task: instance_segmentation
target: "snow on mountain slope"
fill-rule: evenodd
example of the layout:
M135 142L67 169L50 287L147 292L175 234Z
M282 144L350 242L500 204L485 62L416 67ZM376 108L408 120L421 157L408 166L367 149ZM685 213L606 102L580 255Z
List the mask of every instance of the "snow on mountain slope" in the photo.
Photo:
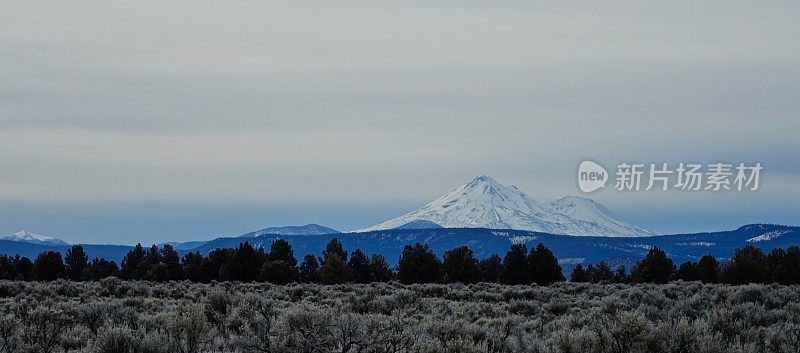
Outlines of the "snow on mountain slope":
M417 230L422 229L439 229L443 227L435 223L429 221L421 220L416 220L400 226L394 229L413 229Z
M47 245L68 245L68 243L56 238L52 237L28 232L24 230L18 232L11 235L0 237L0 240L6 240L24 242L36 244Z
M272 227L262 229L258 231L245 234L239 237L248 237L259 236L269 234L285 235L289 236L294 235L314 235L335 234L340 232L334 229L315 224L309 224L302 226L294 226Z
M791 230L777 230L773 231L767 232L761 235L747 239L747 242L754 242L767 241L772 240L791 233Z
M581 236L651 236L657 234L628 224L602 205L586 197L570 196L551 201L541 201L533 199L514 186L503 186L487 175L479 175L466 184L420 208L405 215L356 232L391 229L419 220L430 221L447 228L473 228L512 229Z

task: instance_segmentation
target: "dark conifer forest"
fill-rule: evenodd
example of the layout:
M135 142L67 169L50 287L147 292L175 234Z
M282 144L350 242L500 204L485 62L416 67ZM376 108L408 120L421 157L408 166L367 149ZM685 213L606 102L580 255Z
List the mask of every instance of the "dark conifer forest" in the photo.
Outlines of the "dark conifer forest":
M800 247L777 248L768 253L751 246L736 249L729 259L719 259L707 254L695 262L674 263L663 250L653 246L642 260L630 269L620 266L614 269L606 262L575 266L569 276L565 276L556 256L542 243L531 249L521 244L513 245L503 257L498 254L479 260L467 246L447 250L441 260L426 244L418 243L406 246L396 266L391 266L381 254L367 254L358 248L348 252L336 238L330 241L321 255L305 254L299 262L289 242L275 239L269 249L255 248L246 241L235 248L214 249L207 256L193 251L180 257L171 245L143 247L140 243L129 251L118 266L115 262L95 258L90 261L80 245L71 246L65 255L52 251L41 253L33 261L25 257L0 255L0 279L30 281L50 281L61 279L76 281L95 281L110 277L128 280L143 280L156 282L187 281L203 283L233 281L245 283L261 282L282 285L293 283L344 284L398 281L403 284L434 283L473 283L488 282L512 285L548 285L558 282L623 283L665 283L678 280L739 285L755 283L800 284Z

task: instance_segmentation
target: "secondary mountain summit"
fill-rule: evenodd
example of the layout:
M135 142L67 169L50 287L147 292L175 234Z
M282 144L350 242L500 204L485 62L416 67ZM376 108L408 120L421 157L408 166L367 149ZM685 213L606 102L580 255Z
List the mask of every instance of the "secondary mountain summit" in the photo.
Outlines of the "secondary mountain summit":
M69 244L57 238L33 233L23 230L13 234L14 235L9 235L0 237L0 240L5 240L21 242L43 245L54 245L58 246L65 245Z
M474 179L417 210L374 226L356 231L361 232L391 229L402 227L413 222L426 221L447 228L479 228L524 230L548 233L581 236L623 236L632 237L657 235L657 233L634 226L624 221L598 202L586 197L574 196L566 196L553 201L542 201L534 199L514 186L505 186L486 175L478 175Z
M293 226L271 227L262 229L258 231L245 234L239 237L249 237L260 236L269 234L290 236L295 235L318 235L335 234L340 232L334 229L315 224L309 224L302 226Z

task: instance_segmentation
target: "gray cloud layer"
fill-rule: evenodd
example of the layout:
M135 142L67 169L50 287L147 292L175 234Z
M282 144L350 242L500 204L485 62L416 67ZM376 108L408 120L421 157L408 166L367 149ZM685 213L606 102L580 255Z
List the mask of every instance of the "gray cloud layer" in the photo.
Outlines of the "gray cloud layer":
M732 205L757 202L781 215L800 195L797 187L800 120L800 26L795 18L800 6L793 2L754 3L711 1L584 3L515 2L225 2L221 1L121 2L93 1L85 2L13 2L0 13L0 198L13 211L15 204L75 202L254 202L273 207L282 203L421 204L482 171L544 198L577 192L572 173L583 157L613 163L623 160L662 161L763 161L769 174L761 194L703 196L697 200L656 194L634 195L600 194L596 197L629 218L669 232L677 215L668 209L718 207L749 221L746 213ZM355 211L342 216L341 226L364 225L381 220ZM640 212L640 205L657 205L662 218ZM1 223L0 230L8 233L22 225ZM795 216L782 216L775 220L798 223ZM58 224L41 226L58 232Z

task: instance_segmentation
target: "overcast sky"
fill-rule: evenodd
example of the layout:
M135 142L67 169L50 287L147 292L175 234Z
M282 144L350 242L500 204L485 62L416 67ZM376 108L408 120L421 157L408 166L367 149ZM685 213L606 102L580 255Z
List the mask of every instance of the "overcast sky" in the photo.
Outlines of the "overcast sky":
M756 221L800 225L800 27L798 2L674 1L660 3L637 1L604 2L374 1L189 1L11 1L0 12L0 235L23 229L55 236L70 242L145 243L236 235L268 226L316 222L345 231L371 225L414 209L482 173L544 199L578 193L574 173L580 161L587 158L612 166L621 161L666 162L761 161L764 165L761 191L744 193L602 192L591 195L631 223L663 233L728 229Z

